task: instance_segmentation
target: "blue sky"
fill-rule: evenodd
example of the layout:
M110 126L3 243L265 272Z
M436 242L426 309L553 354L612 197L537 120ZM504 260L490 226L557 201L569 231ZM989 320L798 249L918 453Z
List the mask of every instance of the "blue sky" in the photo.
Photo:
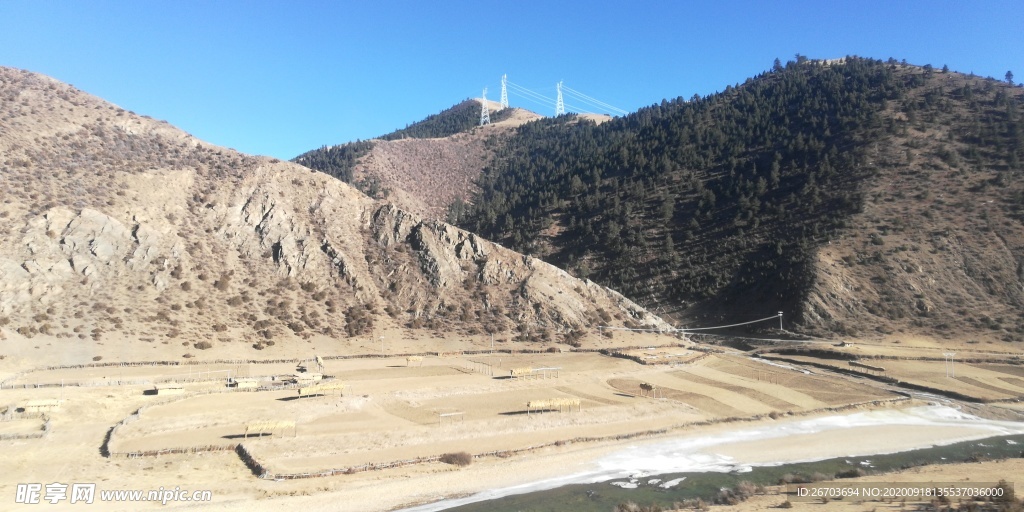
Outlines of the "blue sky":
M209 142L251 153L291 158L307 149L385 134L489 89L488 99L499 99L501 74L507 73L510 81L553 98L557 82L628 111L669 98L713 93L770 68L774 59L791 60L797 52L814 59L852 55L899 59L1002 79L1008 69L1024 82L1024 1L755 1L717 2L655 1L379 1L375 2L130 0L112 1L0 0L0 64L50 75L129 110L165 120ZM554 111L512 95L510 103L548 115Z

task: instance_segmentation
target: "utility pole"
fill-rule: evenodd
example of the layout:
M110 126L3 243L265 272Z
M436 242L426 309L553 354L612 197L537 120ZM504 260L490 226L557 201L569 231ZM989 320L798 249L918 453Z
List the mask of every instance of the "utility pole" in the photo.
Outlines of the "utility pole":
M489 114L486 96L487 89L486 86L483 90L481 102L482 107L481 112L480 120L479 124L482 126L490 123Z
M509 105L507 91L507 74L503 74L501 85L502 83L501 98L500 102L502 109L509 108Z
M782 318L783 316L783 312L779 310L778 315L779 319L780 331L784 330L783 329L783 322Z
M565 109L563 100L562 87L562 81L557 83L557 98L555 112L555 117L565 114Z
M955 352L947 352L943 354L946 359L946 378L950 377L955 378L955 371L954 362Z

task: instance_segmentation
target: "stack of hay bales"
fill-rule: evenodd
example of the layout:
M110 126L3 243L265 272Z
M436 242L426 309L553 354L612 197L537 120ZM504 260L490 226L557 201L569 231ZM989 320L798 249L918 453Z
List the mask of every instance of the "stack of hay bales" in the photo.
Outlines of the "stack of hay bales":
M530 377L533 373L533 367L520 367L518 368L512 368L510 371L510 376L514 378L523 377Z
M551 398L553 399L533 400L527 402L527 409L528 415L533 410L549 410L556 409L560 412L566 407L570 412L574 406L577 410L581 410L581 401L577 398Z
M296 424L295 421L283 420L261 420L248 423L245 427L245 435L246 439L249 433L257 434L272 433L275 431L282 431L288 429L292 429L297 434Z

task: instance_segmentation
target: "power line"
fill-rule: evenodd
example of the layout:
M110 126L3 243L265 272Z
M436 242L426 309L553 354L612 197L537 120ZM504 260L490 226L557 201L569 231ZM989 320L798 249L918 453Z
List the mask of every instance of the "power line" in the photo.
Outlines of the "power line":
M613 106L609 104L575 90L568 87L563 87L564 90L572 95L574 95L585 101L588 101L593 104L603 107L608 110L614 111L622 115L628 114L627 111Z
M603 326L599 326L599 329L638 331L671 332L676 332L687 333L697 331L720 329L729 328L777 319L781 315L772 315L772 316L756 320L726 325L696 328L682 328L660 329L636 329L621 327Z
M733 327L751 324L761 322L778 318L778 315L772 315L772 316L757 320L727 325L719 326L708 327L698 328L684 328L679 329L686 332L695 331L708 330L728 328Z
M512 87L513 92L522 95L526 95L545 100L549 104L554 104L555 100L554 99L513 83L511 82L507 82L508 86Z
M600 114L583 109L567 103L563 104L572 111L575 111L579 113L586 114L598 115Z
M519 94L513 90L513 93L522 98L542 106L546 108L550 107L551 102L538 100L532 97L524 95Z
M556 84L557 97L552 98L523 86L507 80L507 75L502 76L502 104L503 108L507 107L507 93L510 92L518 96L549 108L553 105L557 116L566 113L567 108L573 111L586 114L609 113L613 115L625 115L629 112L568 87L561 81ZM582 108L564 101L563 93L586 105L590 105L597 108Z

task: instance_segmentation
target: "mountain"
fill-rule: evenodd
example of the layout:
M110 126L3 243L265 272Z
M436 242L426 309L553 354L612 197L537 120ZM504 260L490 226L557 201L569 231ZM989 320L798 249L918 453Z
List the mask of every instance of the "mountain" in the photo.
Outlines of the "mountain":
M299 155L293 161L310 168L329 174L355 186L372 197L386 199L417 215L431 219L446 219L448 207L456 202L460 204L469 198L475 190L474 182L483 168L487 167L497 150L501 135L524 123L541 118L537 114L518 108L501 109L499 104L488 101L491 125L479 126L481 101L471 99L396 131L371 140L319 148Z
M588 324L665 326L664 322L615 292L441 222L426 220L393 205L375 200L331 176L275 159L250 156L203 142L163 122L131 113L43 75L0 67L0 165L0 335L9 339L64 340L71 360L131 353L173 358L202 349L205 357L237 356L264 350L270 353L303 340L333 345L391 328L412 336L419 330L471 336L491 332L513 336L528 332L551 341L573 341Z
M942 336L985 336L1024 341L1024 182L1022 178L1024 89L1002 82L931 68L852 57L831 61L799 59L707 97L666 101L599 125L566 116L524 124L509 135L498 158L479 176L479 190L460 226L613 288L666 317L703 324L751 320L784 311L789 326L820 334L881 335L921 332Z

